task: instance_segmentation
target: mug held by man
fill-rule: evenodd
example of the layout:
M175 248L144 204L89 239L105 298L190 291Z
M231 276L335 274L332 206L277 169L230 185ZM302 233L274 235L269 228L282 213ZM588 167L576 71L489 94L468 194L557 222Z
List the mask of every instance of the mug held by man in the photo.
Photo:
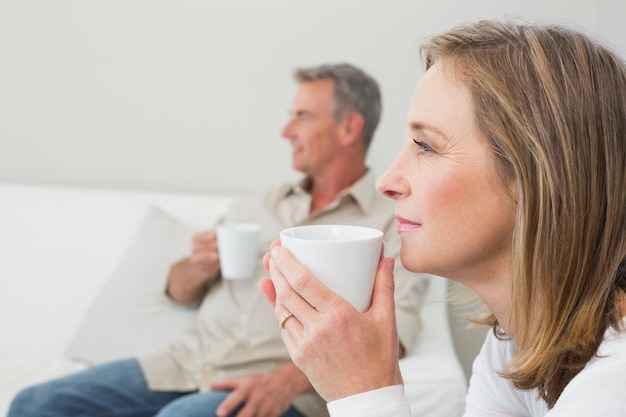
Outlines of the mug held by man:
M239 279L248 279L253 277L258 259L260 228L260 224L248 223L226 223L219 225L216 229L216 233L221 270L223 278L236 280Z

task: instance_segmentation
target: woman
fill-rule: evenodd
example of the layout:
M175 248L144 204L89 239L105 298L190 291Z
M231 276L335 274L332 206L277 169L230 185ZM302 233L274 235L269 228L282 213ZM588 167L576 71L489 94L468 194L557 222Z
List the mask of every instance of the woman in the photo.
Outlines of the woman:
M474 364L467 401L466 416L626 416L626 294L626 66L618 56L587 35L562 26L545 26L483 21L432 38L422 46L427 70L416 86L408 118L407 139L397 159L377 183L379 191L396 202L399 233L402 239L402 263L410 270L445 276L474 289L491 311L482 321L494 326ZM396 356L393 308L392 260L385 259L380 262L371 310L360 315L306 272L287 251L276 244L264 260L271 276L260 284L266 296L274 305L276 316L293 313L284 323L283 338L296 365L303 370L326 401L332 416L409 416Z

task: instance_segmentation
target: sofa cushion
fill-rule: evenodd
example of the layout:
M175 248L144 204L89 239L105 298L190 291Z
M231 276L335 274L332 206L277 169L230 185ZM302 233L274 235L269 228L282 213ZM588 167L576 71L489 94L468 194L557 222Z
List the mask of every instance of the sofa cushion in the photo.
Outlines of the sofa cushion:
M159 209L152 207L147 213L121 261L88 309L67 349L67 356L93 364L145 353L162 347L179 333L194 326L195 310L174 304L164 295L164 290L169 268L173 262L190 253L193 229Z

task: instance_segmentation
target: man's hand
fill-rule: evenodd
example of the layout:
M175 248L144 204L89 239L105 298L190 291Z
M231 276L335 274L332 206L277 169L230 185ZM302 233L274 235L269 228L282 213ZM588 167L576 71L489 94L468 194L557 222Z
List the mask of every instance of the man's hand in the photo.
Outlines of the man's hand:
M218 253L218 247L215 231L207 231L193 235L192 242L192 253L190 259L190 264L205 276L211 277L216 275L220 269L220 265Z
M183 304L192 304L200 301L205 294L209 283L216 277L220 269L217 241L214 231L208 231L194 235L192 239L192 252L190 256L174 264L171 269L169 274L166 292L169 297L173 300Z
M240 406L244 405L242 409L238 412L237 417L277 417L283 414L290 406L295 398L302 393L313 389L304 374L292 364L287 364L271 372L259 375L248 376L222 381L211 385L210 388L214 390L233 390L220 405L216 411L217 417L225 417L231 413Z

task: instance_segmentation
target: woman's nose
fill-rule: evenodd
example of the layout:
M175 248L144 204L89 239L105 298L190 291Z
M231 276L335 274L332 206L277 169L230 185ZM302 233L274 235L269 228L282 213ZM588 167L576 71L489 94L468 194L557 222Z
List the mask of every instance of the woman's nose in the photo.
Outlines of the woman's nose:
M408 181L394 170L394 164L382 175L376 180L376 187L379 193L388 198L395 200L407 197L410 193L410 189Z

